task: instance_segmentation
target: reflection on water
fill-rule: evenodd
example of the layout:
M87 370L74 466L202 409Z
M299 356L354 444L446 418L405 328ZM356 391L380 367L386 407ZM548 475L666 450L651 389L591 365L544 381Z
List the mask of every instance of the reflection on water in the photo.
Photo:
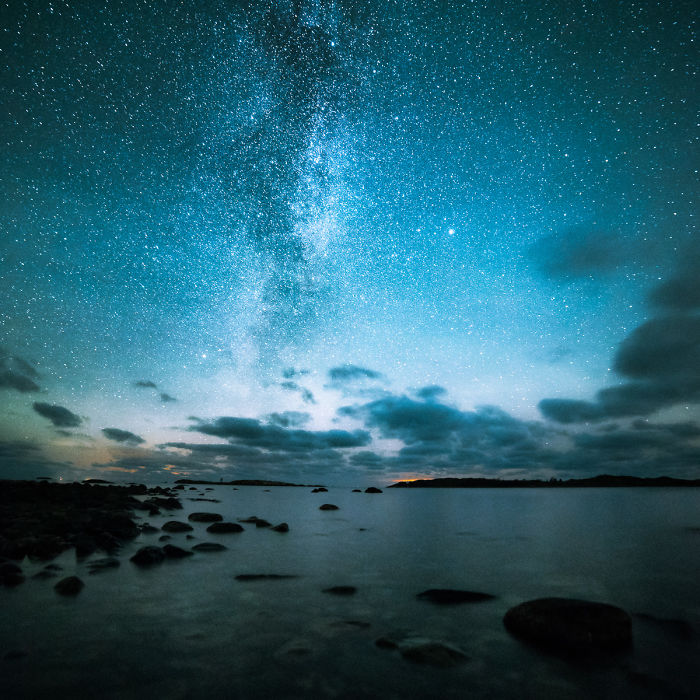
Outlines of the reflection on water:
M140 545L158 543L159 533L144 535L121 551L121 567L89 575L89 559L78 563L70 551L56 560L67 574L78 574L87 585L74 600L55 595L52 580L29 579L17 588L0 590L0 657L12 651L26 652L25 657L0 659L3 697L53 697L160 698L450 697L561 698L692 697L700 682L695 663L700 649L700 534L700 494L692 489L568 489L388 490L378 496L336 489L316 495L305 489L219 486L205 494L220 503L186 500L194 491L181 492L186 510L146 519L155 526L194 511L213 510L229 520L254 516L291 525L285 534L247 525L241 534L209 535L205 523L194 523L193 541L185 533L172 535L171 543L188 548L200 541L222 542L229 548L225 552L201 553L143 571L127 560ZM576 665L522 645L504 630L501 619L508 608L527 599L546 596L578 597L616 604L634 614L635 650L602 665ZM376 639L412 636L445 642L462 650L470 659L456 668L441 669L409 663L395 650L378 648ZM457 606L437 606L414 597L427 588L462 588L494 594L495 600ZM237 574L289 574L297 577L240 582ZM353 596L331 596L322 589L343 585L358 587ZM338 511L319 511L324 502L338 504ZM29 577L42 566L24 562Z

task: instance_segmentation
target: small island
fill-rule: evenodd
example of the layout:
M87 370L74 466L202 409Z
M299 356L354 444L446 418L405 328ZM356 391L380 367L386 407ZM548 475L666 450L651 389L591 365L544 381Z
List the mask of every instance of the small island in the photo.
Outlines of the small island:
M392 484L387 488L556 488L611 487L696 487L700 486L700 479L682 479L664 476L647 478L634 476L612 475L599 475L594 477L577 479L569 479L565 480L553 478L548 480L536 479L463 478L455 478L451 477L402 481Z

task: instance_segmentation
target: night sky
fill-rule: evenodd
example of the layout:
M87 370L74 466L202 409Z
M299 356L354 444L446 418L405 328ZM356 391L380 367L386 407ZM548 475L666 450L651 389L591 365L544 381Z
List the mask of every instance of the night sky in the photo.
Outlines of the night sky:
M160 482L175 475L211 479L262 478L347 485L432 476L569 477L600 473L700 477L700 244L695 228L698 175L696 4L691 2L383 1L38 1L4 0L0 13L0 477L102 478Z

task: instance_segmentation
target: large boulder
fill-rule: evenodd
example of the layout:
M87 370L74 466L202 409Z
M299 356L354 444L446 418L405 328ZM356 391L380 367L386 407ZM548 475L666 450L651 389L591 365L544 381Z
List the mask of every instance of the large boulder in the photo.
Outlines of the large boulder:
M508 610L504 618L504 625L512 634L535 645L551 650L575 655L626 650L632 645L631 618L625 611L612 605L576 599L556 598L537 599L525 602Z
M82 580L76 576L69 576L57 582L54 587L55 590L58 594L66 596L75 596L81 591L84 586L84 584Z
M130 559L135 565L142 567L146 567L161 563L166 558L162 548L153 545L140 548Z

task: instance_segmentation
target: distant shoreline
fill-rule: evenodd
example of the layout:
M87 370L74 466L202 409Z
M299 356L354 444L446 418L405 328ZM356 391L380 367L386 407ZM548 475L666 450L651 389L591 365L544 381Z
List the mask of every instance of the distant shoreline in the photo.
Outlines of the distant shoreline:
M547 480L535 479L522 479L506 480L494 478L449 478L420 479L408 481L400 481L392 484L387 488L570 488L611 487L700 487L700 479L679 479L665 476L648 478L631 476L598 475L594 477L568 480L554 479Z

